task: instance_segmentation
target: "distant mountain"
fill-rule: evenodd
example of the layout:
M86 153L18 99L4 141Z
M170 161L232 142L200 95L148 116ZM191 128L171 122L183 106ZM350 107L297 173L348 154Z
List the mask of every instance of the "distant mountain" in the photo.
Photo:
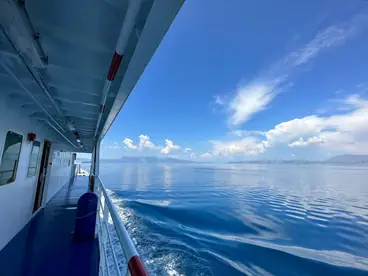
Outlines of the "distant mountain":
M163 157L149 156L135 157L129 156L125 156L120 159L120 162L130 162L149 163L196 163L198 162L187 160L185 160L168 157Z
M348 154L344 155L341 155L330 158L324 161L319 161L297 160L261 160L241 161L233 161L228 163L231 164L368 164L368 155L361 155Z
M306 164L321 163L320 161L316 161L300 160L249 160L247 161L232 161L227 163L230 164Z
M187 160L178 159L174 158L166 157L146 156L123 156L122 158L116 159L101 159L100 162L107 163L145 163L156 164L160 163L181 164L198 163L198 162ZM88 161L83 160L82 163L89 163L92 161L88 160Z
M340 155L330 158L325 161L327 163L348 164L368 163L368 155L361 155L348 154L344 155Z

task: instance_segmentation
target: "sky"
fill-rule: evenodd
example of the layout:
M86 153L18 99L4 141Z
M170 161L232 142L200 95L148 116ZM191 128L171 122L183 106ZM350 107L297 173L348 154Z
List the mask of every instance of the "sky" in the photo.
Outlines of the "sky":
M322 160L338 154L368 154L368 2L361 0L264 1L222 0L187 0L182 8L102 143L101 158L118 158L122 156L165 156L202 161L221 161L274 159L291 160L295 159Z

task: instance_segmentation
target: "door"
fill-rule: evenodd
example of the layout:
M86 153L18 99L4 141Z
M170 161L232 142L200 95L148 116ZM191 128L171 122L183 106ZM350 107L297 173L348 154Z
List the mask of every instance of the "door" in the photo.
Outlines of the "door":
M40 170L37 184L37 188L35 198L33 212L37 211L40 207L42 203L42 201L44 190L46 177L47 173L48 163L50 152L51 144L50 142L45 140L43 150L41 161Z

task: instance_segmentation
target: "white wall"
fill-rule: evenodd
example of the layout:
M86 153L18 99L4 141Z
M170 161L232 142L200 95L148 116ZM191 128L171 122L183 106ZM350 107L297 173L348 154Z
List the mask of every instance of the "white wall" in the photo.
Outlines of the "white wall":
M72 171L72 152L67 152L53 151L52 161L51 172L46 180L46 186L45 190L48 190L44 193L45 195L44 199L47 202L66 184L70 182Z
M51 153L49 161L56 156L56 162L53 161L51 166L48 169L48 173L46 181L49 179L51 182L46 182L44 193L44 198L42 205L44 206L49 199L65 184L69 182L72 165L67 166L68 160L72 158L72 154L65 152L54 153L65 147L70 150L70 147L60 141L58 134L52 130L47 129L29 118L11 106L0 92L0 158L1 158L7 131L10 130L19 134L23 135L23 139L17 172L16 176L16 180L12 183L0 186L0 250L27 224L32 217L32 214L37 184L40 163L43 147L43 143L44 139L51 141ZM27 133L34 132L37 136L36 140L41 142L37 172L35 176L27 178L27 172L31 152L32 144L27 141Z

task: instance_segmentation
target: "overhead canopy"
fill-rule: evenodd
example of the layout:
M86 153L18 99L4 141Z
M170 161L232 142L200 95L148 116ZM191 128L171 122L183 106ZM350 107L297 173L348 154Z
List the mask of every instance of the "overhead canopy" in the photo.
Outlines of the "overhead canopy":
M6 0L0 4L1 31L0 36L0 79L2 97L6 96L11 103L23 113L59 133L60 139L67 140L76 147L75 151L92 152L95 139L101 139L106 133L137 82L182 5L183 0L84 0L80 1L70 0L57 1L41 0L25 1L25 5L15 0ZM118 69L116 77L110 80L107 73L116 70L116 65ZM135 11L129 6L133 4L139 8ZM122 59L119 67L116 57ZM106 91L106 102L104 95Z

